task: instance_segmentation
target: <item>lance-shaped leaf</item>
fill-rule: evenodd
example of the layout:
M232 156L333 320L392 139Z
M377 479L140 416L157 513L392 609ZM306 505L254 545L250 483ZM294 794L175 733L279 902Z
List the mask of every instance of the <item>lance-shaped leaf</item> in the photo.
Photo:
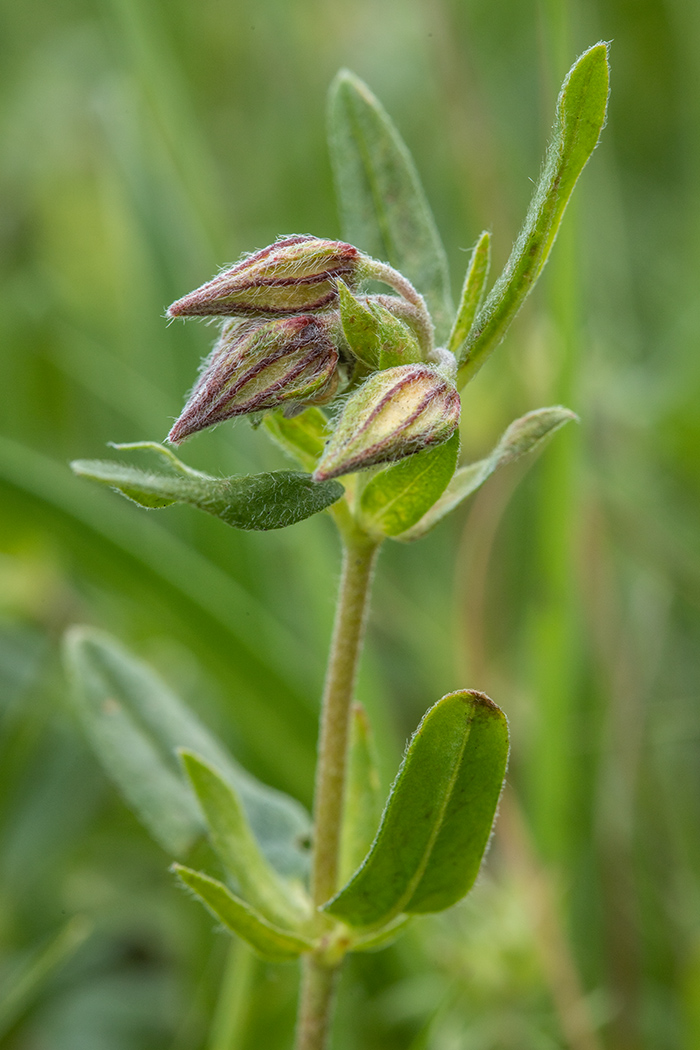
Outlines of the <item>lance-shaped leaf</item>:
M284 416L281 411L269 413L264 416L263 424L276 444L298 461L305 470L313 472L323 452L328 435L328 419L318 407L310 406L300 413L290 418Z
M487 696L473 691L462 691L445 696L427 712L413 737L389 797L377 837L361 868L324 909L354 927L385 925L401 913L419 913L446 909L466 894L474 882L488 842L505 773L508 753L508 734L505 716Z
M204 874L175 863L171 869L185 885L196 895L212 914L230 930L242 938L265 960L275 962L288 961L313 948L313 941L277 927L251 906L233 894L220 882Z
M371 478L362 492L360 503L361 523L366 530L377 535L397 536L409 529L419 521L440 497L454 474L459 450L459 435L456 431L448 441L437 447L417 454L385 469Z
M114 488L138 504L148 508L163 507L176 502L187 503L216 516L232 527L248 530L268 530L287 527L324 510L340 499L344 490L338 482L315 483L305 472L279 471L250 475L216 478L187 467L166 449L154 443L140 443L136 445L117 445L120 449L147 448L164 457L169 473L157 473L112 461L78 460L70 464L77 475Z
M365 709L358 703L354 703L351 712L350 740L348 754L348 767L341 834L339 871L341 880L346 881L360 864L370 848L380 822L383 801L373 737Z
M66 635L65 654L71 682L73 701L90 743L106 771L154 838L170 853L182 857L206 831L200 810L182 771L176 752L182 747L196 752L217 768L236 791L264 855L281 875L303 877L309 860L301 844L310 831L310 821L302 806L291 798L261 783L239 766L223 746L147 665L131 656L115 639L90 627L74 627Z
M446 258L434 220L409 151L384 109L365 84L348 70L339 73L331 87L329 99L329 143L343 228L348 240L376 258L387 261L408 278L425 297L436 326L438 340L445 338L452 314Z
M211 843L227 871L234 877L243 898L262 913L269 920L284 927L295 928L309 916L310 910L304 909L299 898L292 895L291 888L279 878L262 853L250 827L238 795L213 766L191 751L181 749L180 754L185 770L205 818Z
M465 277L460 304L447 344L448 349L457 356L472 327L475 316L483 301L486 283L490 267L490 235L488 231L483 231L472 253Z
M606 43L599 43L584 53L576 62L565 79L558 100L553 136L547 151L543 169L522 228L506 265L479 313L459 357L459 386L472 378L501 340L544 267L575 184L596 145L605 122L609 84L609 73Z
M402 541L408 542L422 537L447 515L471 495L500 467L517 459L541 445L544 441L567 423L578 418L572 411L561 406L554 406L533 411L513 422L504 433L496 446L486 458L457 470L442 495L426 514L412 527L397 537Z

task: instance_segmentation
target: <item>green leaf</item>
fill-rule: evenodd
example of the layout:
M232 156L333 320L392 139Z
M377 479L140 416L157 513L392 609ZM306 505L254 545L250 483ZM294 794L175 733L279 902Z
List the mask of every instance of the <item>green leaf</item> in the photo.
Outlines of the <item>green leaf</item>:
M166 459L171 473L156 473L112 461L78 460L70 464L76 475L110 486L140 505L149 508L165 507L177 501L190 504L219 518L232 527L250 530L268 530L286 527L322 511L340 499L344 491L341 485L335 481L315 483L307 473L279 471L254 475L242 475L226 478L216 478L188 468L166 449L153 443L141 443L117 448L147 448L160 454Z
M599 43L581 55L565 79L558 100L553 136L547 151L543 169L522 228L506 265L479 313L465 343L459 361L459 386L471 379L503 338L508 328L542 271L556 236L560 223L576 182L597 143L606 118L609 83L607 44Z
M342 70L331 85L329 100L329 143L343 228L346 239L373 257L388 262L406 276L425 297L436 326L438 340L445 339L453 312L445 253L430 209L409 151L382 106L362 81L348 70Z
M261 852L250 827L237 793L215 768L191 751L180 749L180 755L186 772L204 815L212 845L227 870L235 879L243 897L269 920L284 927L296 928L309 917L310 909L304 908L300 899L292 894L291 887L284 885Z
M388 924L398 914L444 910L467 893L474 882L488 842L505 773L508 753L507 722L501 710L484 694L465 690L445 696L427 712L413 737L388 800L377 836L365 861L345 887L323 909L351 925L362 927Z
M321 457L328 437L328 419L318 407L310 406L301 413L291 418L285 417L281 411L265 414L263 422L273 441L288 454L297 460L306 471L312 473Z
M513 422L507 429L488 457L457 470L443 494L425 515L410 529L400 535L399 540L408 542L421 538L448 514L472 494L500 467L535 449L567 423L578 418L572 411L561 406L554 406L533 411Z
M360 503L360 517L363 528L376 535L396 536L403 533L421 519L442 494L454 473L459 451L459 435L456 431L449 440L434 448L413 455L375 474L369 481L362 492Z
M348 753L348 767L341 834L339 871L341 881L346 881L359 865L369 850L378 828L381 816L383 802L373 738L366 712L361 704L354 702L351 712L350 738Z
M472 253L463 286L460 304L447 345L448 349L459 358L462 345L470 332L476 314L482 303L490 266L490 235L488 231L483 231Z
M310 819L299 802L261 783L244 770L150 668L127 652L118 642L102 632L88 627L73 627L65 638L65 656L71 681L73 701L89 741L112 780L155 839L169 852L183 857L206 830L200 810L183 773L176 751L180 748L191 749L217 768L237 793L264 855L281 875L303 877L309 862L301 844L310 831Z
M288 961L313 948L313 942L308 939L284 930L269 922L266 918L245 902L233 894L220 882L204 874L175 863L171 869L186 886L202 901L209 911L231 931L243 938L263 959L274 962Z

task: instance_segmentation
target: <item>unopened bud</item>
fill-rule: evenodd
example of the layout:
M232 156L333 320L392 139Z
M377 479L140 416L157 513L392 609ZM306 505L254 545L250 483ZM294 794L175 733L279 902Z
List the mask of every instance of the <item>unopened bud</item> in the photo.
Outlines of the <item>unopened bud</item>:
M375 373L348 400L314 474L314 480L323 481L383 463L395 461L449 439L459 423L460 401L456 388L431 367L423 364L410 364Z
M177 444L185 438L211 425L236 416L269 410L293 402L320 400L337 389L338 352L332 338L339 323L332 315L298 315L293 317L262 321L234 321L228 323L207 362L180 417L168 435L168 441Z
M351 288L359 281L363 255L350 244L303 235L285 238L243 259L231 268L170 306L167 312L170 317L225 315L283 315L320 310L327 307L337 299L336 278L342 278Z

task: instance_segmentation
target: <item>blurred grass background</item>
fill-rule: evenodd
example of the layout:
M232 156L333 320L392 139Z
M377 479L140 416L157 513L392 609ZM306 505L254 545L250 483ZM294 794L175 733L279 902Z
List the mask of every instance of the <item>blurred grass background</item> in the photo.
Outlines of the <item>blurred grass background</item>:
M494 232L496 269L506 260L540 165L559 83L577 54L599 38L613 39L611 115L600 146L581 181L543 280L493 361L465 393L465 456L477 458L516 414L562 401L582 417L533 462L503 470L460 515L415 547L387 546L381 559L369 642L358 692L375 722L387 785L421 712L444 692L466 684L489 692L511 717L513 753L502 817L480 886L455 912L419 921L395 948L352 961L344 978L336 1034L337 1050L596 1050L695 1050L700 1044L700 621L699 475L700 10L692 0L356 0L231 0L25 0L2 0L0 20L0 340L0 720L0 1044L14 1050L212 1050L206 1030L222 977L227 944L205 913L175 889L164 856L129 815L89 754L66 707L56 641L70 622L99 623L152 662L256 774L310 804L317 711L339 556L330 521L318 517L281 533L242 534L182 507L148 514L69 475L69 458L103 456L106 441L163 440L213 334L203 324L165 325L164 307L238 256L288 232L339 236L324 134L325 91L338 66L352 67L382 99L414 153L445 241L457 294L470 248L484 226ZM239 1047L287 1048L294 1010L295 969L249 964L253 995L240 1020ZM242 423L201 435L184 449L191 465L227 474L285 465L263 436Z

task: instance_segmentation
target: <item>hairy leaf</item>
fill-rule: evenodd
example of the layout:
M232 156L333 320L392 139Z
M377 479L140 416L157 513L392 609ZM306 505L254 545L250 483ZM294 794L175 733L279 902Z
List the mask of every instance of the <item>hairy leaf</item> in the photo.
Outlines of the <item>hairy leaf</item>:
M483 301L486 283L490 267L490 233L484 230L472 252L463 287L460 304L447 345L448 349L457 356L471 329L475 316Z
M542 171L523 226L506 265L479 313L459 356L459 385L464 385L478 370L500 342L544 267L575 184L597 143L606 118L609 78L607 44L599 43L581 55L564 80L558 100L555 126Z
M127 652L118 642L102 632L88 627L73 627L66 636L65 651L75 707L92 746L109 775L154 838L169 852L182 857L206 831L200 810L184 776L177 755L178 748L190 748L215 766L236 791L264 855L280 874L299 877L305 873L308 859L300 843L309 833L310 821L302 806L293 799L259 782L243 769L150 668Z
M347 240L376 258L388 262L406 276L425 297L436 326L438 340L446 337L453 311L445 253L430 209L409 151L382 106L362 81L348 70L339 73L331 87L329 101L329 143L344 234Z
M232 527L250 530L268 530L286 527L326 509L342 496L344 490L338 482L315 483L308 474L290 471L278 471L253 475L242 475L226 478L216 478L188 468L166 449L150 442L136 445L121 445L116 448L147 448L165 457L170 473L158 473L111 461L89 460L74 461L71 466L75 474L117 489L139 505L149 508L164 507L176 502L187 503L216 516Z
M340 892L324 906L326 911L351 925L362 927L388 924L398 914L444 910L467 893L474 882L488 841L505 773L508 751L508 732L504 714L486 695L470 691L461 691L444 697L428 711L413 737L388 800L377 837L362 866Z
M411 528L398 537L403 541L412 541L420 538L480 487L498 468L537 448L541 443L567 423L578 418L572 411L561 406L554 406L533 411L513 422L507 429L488 457L457 470L442 495L426 514Z
M264 959L275 962L291 960L312 948L314 944L310 940L275 926L248 904L233 894L220 882L204 874L175 863L171 869L178 877L227 928L241 937Z
M212 845L227 870L235 879L243 897L269 920L284 927L295 928L309 916L309 910L304 910L298 898L292 895L291 888L284 885L261 852L236 792L214 767L193 752L181 749L180 754L186 772L204 815Z
M448 441L434 448L413 455L383 470L372 477L363 490L360 502L361 523L369 532L380 535L396 536L404 532L419 521L442 494L454 474L459 450L459 435L456 431Z

